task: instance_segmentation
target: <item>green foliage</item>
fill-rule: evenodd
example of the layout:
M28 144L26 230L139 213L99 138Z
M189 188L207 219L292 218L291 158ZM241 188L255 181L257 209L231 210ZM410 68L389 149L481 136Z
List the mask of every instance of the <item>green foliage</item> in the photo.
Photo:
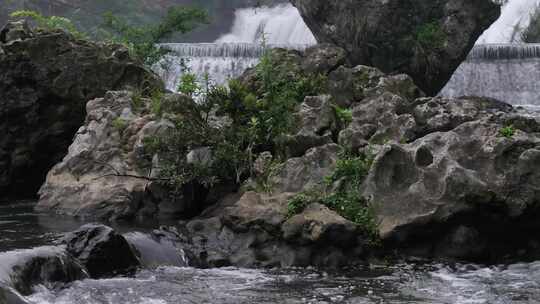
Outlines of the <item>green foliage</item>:
M163 116L163 107L162 103L163 93L159 91L154 91L150 96L150 101L151 99L150 105L150 109L152 113L159 117Z
M334 107L338 120L341 124L341 125L345 126L349 125L352 121L353 119L352 114L352 110L347 108L343 108L337 105L334 105Z
M128 122L120 117L119 117L112 121L113 125L113 126L121 135L127 127L128 126Z
M20 10L12 13L9 15L13 18L28 18L34 21L38 27L47 30L62 30L72 34L75 38L80 39L85 39L87 36L83 33L77 30L72 21L66 18L57 16L45 16L38 12L29 10Z
M446 42L447 38L446 34L443 30L439 23L434 21L429 23L423 24L422 26L418 27L415 33L415 39L424 49L429 50L434 50L442 48Z
M182 93L191 97L195 97L195 96L200 90L201 89L197 81L197 78L195 74L191 73L184 73L181 77L180 83L178 87L178 92Z
M310 204L317 200L315 196L313 196L308 193L301 193L292 197L288 202L288 216L289 218L295 215L300 213Z
M256 150L274 150L280 138L292 130L296 122L293 115L297 106L303 101L306 96L322 94L325 90L326 80L323 76L305 75L298 71L290 64L277 61L269 50L262 57L260 62L255 71L255 75L257 87L254 91L247 88L243 83L234 80L229 82L228 88L222 88L215 97L220 100L218 111L232 118L234 126L238 132L246 134L251 146Z
M131 53L147 65L150 66L159 61L167 52L167 51L155 45L175 32L185 33L191 31L199 24L208 22L208 17L206 12L198 8L177 6L169 9L165 17L157 24L151 25L133 26L128 23L126 19L114 15L110 12L104 14L104 22L103 27L113 33L105 32L104 35L110 40L124 44L130 49Z
M280 63L272 55L270 51L263 56L261 64L255 69L256 86L250 89L242 82L235 80L230 81L228 86L215 86L206 74L200 80L188 71L183 76L179 84L179 91L198 100L183 105L173 104L166 98L159 96L152 98L151 107L153 113L173 121L175 126L168 135L149 143L153 153L160 155L160 165L161 177L171 188L179 190L186 186L198 184L209 185L216 183L231 183L239 186L248 178L254 176L254 164L259 154L267 151L275 155L278 139L291 131L295 122L293 114L297 106L304 100L305 96L319 94L324 86L324 78L319 76L315 77L304 75L289 65ZM256 182L264 192L272 190L271 177L280 166L280 160L277 156L256 178ZM208 147L212 152L212 162L199 167L186 163L186 156L190 151L202 147Z
M501 136L507 138L512 138L515 134L516 130L513 125L509 125L500 129L499 134Z
M336 163L336 167L333 173L325 178L325 181L328 186L343 179L346 179L347 184L353 186L360 185L366 175L367 175L372 163L372 156L352 156L344 154L338 159Z
M267 161L263 166L257 176L256 175L255 183L257 186L256 191L259 192L271 193L273 189L274 185L272 179L279 171L283 167L283 163L278 160L273 159Z
M372 242L376 242L378 238L377 229L377 225L372 208L367 203L361 199L360 185L367 175L371 166L373 159L371 155L354 156L342 154L336 163L336 167L332 174L325 178L326 186L331 190L324 193L311 191L302 193L295 196L288 202L288 213L289 217L302 212L307 205L316 202L321 203L362 228Z

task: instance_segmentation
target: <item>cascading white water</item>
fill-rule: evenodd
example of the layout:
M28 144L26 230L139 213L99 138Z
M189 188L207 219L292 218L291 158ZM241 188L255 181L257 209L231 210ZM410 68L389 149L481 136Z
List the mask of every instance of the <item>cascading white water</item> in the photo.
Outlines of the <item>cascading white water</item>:
M234 24L231 33L224 35L215 42L220 43L235 43L239 42L250 43L260 43L264 35L267 43L272 44L315 44L316 40L311 32L302 19L297 9L290 4L283 4L273 7L250 8L240 9L236 11Z
M165 82L168 89L172 91L176 90L182 74L188 69L192 73L200 77L205 74L209 75L213 83L218 84L224 84L228 80L239 76L247 69L257 64L265 49L261 44L243 43L191 43L187 44L181 43L168 43L160 46L171 51L159 65L155 69ZM273 44L266 46L270 48L277 47L292 49L303 50L309 45L295 44Z
M124 235L126 239L131 245L135 247L140 255L141 263L144 266L149 268L166 265L183 267L184 266L189 266L185 252L181 248L176 248L172 242L166 239L159 239L158 237L148 234L140 232L131 232Z
M516 105L520 105L540 110L540 83L536 80L540 79L540 44L493 44L476 46L471 52L466 62L461 65L439 95L450 97L471 95L491 97Z
M521 32L529 25L531 13L540 4L540 0L511 0L503 7L501 16L478 40L476 45L470 53L466 61L462 63L444 89L439 94L443 96L454 97L468 95L473 95L490 97L505 101L514 105L521 105L540 111L540 85L537 80L540 79L540 45L534 44L521 44Z
M520 42L520 32L529 25L530 16L536 7L540 4L540 0L510 0L507 4L503 6L500 18L492 24L490 28L484 32L482 36L477 40L477 44L507 43L516 42Z
M302 50L316 42L313 35L302 19L297 9L289 4L285 4L272 7L248 8L236 10L235 19L231 32L221 37L214 43L197 43L193 44L175 43L162 44L161 46L171 51L161 63L155 66L155 71L164 79L168 90L176 91L182 74L187 70L199 77L207 73L215 84L225 84L228 79L238 77L247 69L256 65L264 51L262 44L264 35L266 47L278 47Z

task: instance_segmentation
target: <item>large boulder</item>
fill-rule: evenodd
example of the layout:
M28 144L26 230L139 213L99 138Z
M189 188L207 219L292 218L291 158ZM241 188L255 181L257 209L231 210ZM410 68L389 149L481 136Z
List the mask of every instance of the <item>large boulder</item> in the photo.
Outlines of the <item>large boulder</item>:
M386 1L376 0L290 0L299 10L303 18L319 42L335 44L347 50L349 62L354 65L360 64L378 67L385 73L400 72L410 75L425 93L433 95L442 89L453 73L465 58L477 39L500 15L500 8L490 0L390 0Z
M188 248L200 261L201 265L209 267L217 267L233 265L243 267L285 267L298 266L303 267L313 265L323 267L338 267L356 262L364 254L362 236L357 230L357 226L322 205L314 204L305 209L301 214L289 218L287 205L293 194L287 193L273 195L251 192L247 192L242 195L234 195L226 198L199 218L189 221L183 230L189 241L179 240L183 247Z
M48 32L30 29L25 22L8 23L0 32L0 103L0 192L0 196L13 195L33 197L44 180L47 171L65 155L75 133L84 121L86 101L101 96L108 90L129 88L140 89L147 87L162 87L161 80L130 57L127 49L123 46L96 43L80 40L62 31Z
M116 232L112 228L102 225L88 224L83 226L76 231L69 233L61 240L66 246L66 251L68 252L85 266L88 272L92 278L98 278L120 274L128 273L136 269L140 264L139 259L135 250L124 237Z
M173 197L163 189L155 179L158 171L157 157L150 157L145 148L147 140L164 134L174 126L171 122L151 114L145 107L151 101L139 98L127 90L118 92L107 92L104 97L89 101L87 105L87 117L85 123L78 131L64 159L50 170L45 182L39 192L39 201L35 209L42 211L49 211L74 216L107 219L126 219L154 217L173 217L186 210L188 202L180 196ZM163 96L175 103L193 102L192 100L182 95Z
M540 203L540 124L532 118L522 116L509 105L494 100L478 98L449 99L439 98L422 98L409 102L386 92L377 98L367 100L353 110L354 119L350 128L361 130L367 125L372 125L374 132L366 133L362 138L378 151L370 172L362 188L363 196L372 202L379 224L379 234L384 240L398 247L414 248L414 254L420 254L469 259L498 259L519 249L538 254L537 246L540 236L537 232L540 227L537 220Z

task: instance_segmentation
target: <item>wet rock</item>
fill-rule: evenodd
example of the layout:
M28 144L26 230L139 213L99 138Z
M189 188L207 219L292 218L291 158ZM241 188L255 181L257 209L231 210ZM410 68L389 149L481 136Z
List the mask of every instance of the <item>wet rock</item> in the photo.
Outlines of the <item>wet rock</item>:
M207 267L219 267L233 265L243 267L282 267L315 265L323 267L339 267L357 260L356 251L347 249L354 247L357 243L356 227L325 207L316 204L299 216L287 219L287 206L292 194L283 193L275 196L253 192L247 192L242 195L231 195L220 202L199 218L188 222L183 230L189 241L180 241L182 248L186 248L196 256L201 263Z
M371 0L338 1L318 0L290 0L299 10L304 20L315 36L318 42L335 44L347 50L347 58L352 65L362 64L377 67L386 73L399 72L410 75L419 86L430 95L435 95L446 83L457 68L466 57L477 39L500 15L500 7L489 0L451 0L411 0L407 1L395 0L383 1Z
M450 232L447 236L443 237L439 244L435 247L435 255L445 257L449 257L457 259L474 259L479 257L481 258L486 246L486 242L475 228L464 226L458 226Z
M0 253L0 259L1 263L0 270L0 282L12 287L22 294L25 295L31 294L35 285L43 285L49 288L53 288L62 284L86 278L88 277L85 268L75 260L61 247L46 246L32 249L22 250ZM11 295L6 295L13 298L16 294L11 291Z
M63 238L62 243L66 244L66 250L83 264L92 278L98 278L129 273L140 265L139 259L134 249L123 236L115 232L112 228L102 225L88 224L75 231L68 234Z
M0 196L13 195L25 197L34 197L48 170L64 156L77 130L84 122L86 101L102 96L109 90L130 88L157 87L162 86L161 81L153 74L128 56L125 48L118 45L101 44L74 39L70 34L59 31L52 32L32 30L23 22L9 23L0 32L0 131L3 135L0 141Z
M2 286L0 283L0 304L26 304L30 303L26 301L23 296L18 293L12 289L6 286Z

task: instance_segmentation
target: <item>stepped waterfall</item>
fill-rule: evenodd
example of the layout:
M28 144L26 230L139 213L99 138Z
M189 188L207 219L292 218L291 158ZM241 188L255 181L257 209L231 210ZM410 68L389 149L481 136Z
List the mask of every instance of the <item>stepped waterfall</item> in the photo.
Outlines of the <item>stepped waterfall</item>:
M248 8L238 9L235 14L235 20L230 32L211 43L166 43L161 46L171 51L164 61L156 66L156 70L164 79L169 90L175 91L182 75L187 69L199 77L207 73L215 84L225 84L227 80L241 75L246 69L256 65L263 52L262 41L264 40L267 47L278 47L302 50L316 43L316 39L303 21L297 9L289 4L281 4L273 7ZM540 0L513 0L504 6L501 17L478 39L477 44L446 86L439 95L449 97L472 95L491 97L517 105L527 106L531 108L540 108L540 92L537 82L531 80L540 79L540 45L518 43L519 31L526 27L529 21L530 13Z
M240 76L245 70L257 64L264 50L263 43L269 48L279 47L284 48L302 50L316 43L314 36L303 21L297 9L289 4L283 4L273 7L247 8L236 10L235 19L231 32L222 36L215 43L168 43L160 45L171 52L163 61L155 67L156 71L164 80L169 90L175 91L181 77L185 71L189 71L199 76L208 74L213 82L217 84L224 84L229 79Z
M540 44L488 44L484 45L478 45L472 50L467 59L457 70L440 95L448 97L454 97L472 95L491 97L516 105L524 106L536 110L540 110L540 88L537 80L540 79Z

